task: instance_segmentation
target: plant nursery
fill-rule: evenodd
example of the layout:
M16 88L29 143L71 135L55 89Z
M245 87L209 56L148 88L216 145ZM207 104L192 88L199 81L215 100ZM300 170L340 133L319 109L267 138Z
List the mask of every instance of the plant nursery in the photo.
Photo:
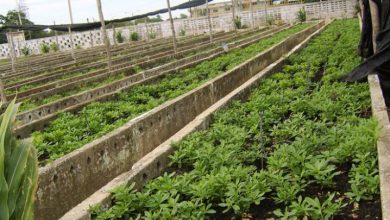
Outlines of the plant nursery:
M119 1L98 0L88 3L98 21L73 20L72 8L77 11L77 2L69 0L63 4L69 9L70 24L44 25L34 23L34 18L52 19L58 15L50 13L38 16L32 9L28 16L27 1L17 1L17 10L9 9L8 13L0 16L0 176L0 220L133 220L226 219L261 220L299 220L390 219L390 120L388 108L390 99L390 2L382 0L314 0L285 1L265 0L161 0L140 4L131 2L119 7ZM140 6L136 15L108 20L115 11Z

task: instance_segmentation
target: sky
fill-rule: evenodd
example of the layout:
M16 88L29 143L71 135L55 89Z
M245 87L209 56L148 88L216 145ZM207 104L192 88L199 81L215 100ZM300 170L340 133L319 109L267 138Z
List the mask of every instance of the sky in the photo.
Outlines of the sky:
M36 24L53 24L54 20L58 24L70 23L68 8L68 0L25 0L29 9L29 19ZM167 7L167 3L166 0L101 0L102 2L104 16L106 20L117 18L120 18L152 11ZM98 17L96 5L96 0L71 0L74 22L79 23L86 22L88 17L91 21L98 21ZM0 0L0 14L5 14L10 10L16 9L16 0ZM187 0L170 0L172 6L174 6L186 2ZM187 15L189 11L183 10L173 12L173 16L177 16L181 13L186 13ZM168 18L168 15L161 15L165 18ZM220 2L224 0L216 0L216 2Z

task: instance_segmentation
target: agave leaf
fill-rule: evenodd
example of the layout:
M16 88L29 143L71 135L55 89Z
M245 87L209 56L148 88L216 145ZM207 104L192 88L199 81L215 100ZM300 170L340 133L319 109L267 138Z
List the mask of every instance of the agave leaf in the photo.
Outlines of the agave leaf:
M19 192L18 197L16 208L14 214L11 219L14 220L32 220L33 218L34 201L35 195L37 188L38 170L38 166L36 150L32 147L30 147L30 151L28 156L25 173L23 177L22 184L20 187L21 191Z
M10 161L10 165L8 167L9 171L7 177L7 181L9 185L8 202L9 213L11 217L15 209L17 198L18 192L20 189L22 178L25 172L27 160L29 153L31 148L30 145L19 143L14 143L15 149L14 149L10 158L8 161Z
M5 112L1 122L0 129L0 220L9 220L8 197L8 184L6 180L5 167L6 164L5 159L5 155L9 155L10 150L8 145L6 147L6 137L10 136L9 129L10 125L12 125L12 118L14 118L13 113L15 113L15 98L9 105Z

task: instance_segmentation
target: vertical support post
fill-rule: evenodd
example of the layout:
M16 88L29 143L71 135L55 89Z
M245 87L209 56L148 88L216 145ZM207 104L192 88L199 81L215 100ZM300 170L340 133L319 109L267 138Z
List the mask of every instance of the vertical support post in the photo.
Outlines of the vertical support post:
M208 18L209 27L210 43L211 45L213 42L213 33L211 20L209 6L209 0L206 0L206 7Z
M148 17L145 17L145 23L144 21L145 29L145 38L148 42L149 38L149 34L148 25L148 19L147 21Z
M172 32L173 41L174 53L177 54L177 42L175 30L174 25L174 21L173 21L171 9L170 4L170 0L167 0L168 9L170 20Z
M92 49L94 46L93 40L93 36L92 31L89 31L90 39L90 43ZM89 18L87 18L87 23L89 23Z
M116 29L114 24L110 24L112 25L113 37L114 46L117 47L118 46L116 38Z
M71 55L74 60L76 60L76 58L74 52L74 48L73 37L72 33L71 26L69 26L68 29L70 39L71 49ZM73 22L73 18L71 4L71 0L68 0L68 7L69 13L71 24L72 26Z
M96 0L97 6L98 11L100 20L101 21L102 31L103 36L106 48L107 58L108 62L107 63L109 71L111 72L111 58L110 43L107 34L106 26L105 23L102 9L101 0Z
M11 61L12 72L16 72L15 65L15 54L14 45L13 38L12 34L8 33L7 35L7 39L9 44L10 53Z
M232 14L233 20L232 21L235 33L236 31L237 33L237 28L235 22L236 17L235 14L235 0L231 0L232 6Z
M56 44L59 46L58 36L58 32L56 30L54 31L55 35ZM56 22L54 21L53 23L55 27L56 23Z
M377 49L377 45L376 40L380 30L380 21L379 10L378 6L373 0L369 0L369 1L371 16L373 31L372 35L373 39L373 45L374 53L376 53Z
M253 29L255 25L254 24L253 8L252 0L249 0L250 13L251 25Z
M0 93L1 101L2 103L6 103L7 102L7 98L5 93L4 90L4 85L2 81L2 79L0 79Z
M270 1L271 0L266 0L265 5L265 22L266 26L268 22L268 4Z

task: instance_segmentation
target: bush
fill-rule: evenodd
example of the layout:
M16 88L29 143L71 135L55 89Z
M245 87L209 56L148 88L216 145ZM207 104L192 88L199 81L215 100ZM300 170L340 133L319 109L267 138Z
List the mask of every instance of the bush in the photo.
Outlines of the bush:
M275 21L273 16L271 15L266 15L266 21L267 25L269 25L270 26L275 24Z
M132 41L138 41L139 39L139 34L137 32L133 32L132 34L131 32L130 39Z
M237 17L234 19L234 24L237 29L241 29L242 28L242 24L241 19L239 16L235 16Z
M59 45L57 43L53 42L50 46L51 50L55 52L58 52L59 50Z
M149 38L152 39L156 39L156 37L157 37L155 32L153 32L149 34Z
M297 20L301 23L305 22L306 20L306 12L303 8L299 10L297 14Z
M30 51L31 52L29 48L26 46L25 46L21 49L21 53L25 56L26 56L30 55Z
M181 29L179 33L179 36L186 36L186 30L185 29Z
M15 104L15 99L9 105L7 109L0 119L0 134L2 134L2 140L0 143L0 219L17 219L24 220L33 219L34 200L37 187L38 171L38 166L36 150L30 145L17 139L14 133L15 122L15 118L18 111L19 104Z
M80 46L82 45L76 45L76 49L78 49L78 50L83 48Z
M122 32L123 31L118 31L116 34L116 39L118 43L123 43L125 39L124 38Z
M50 52L50 47L47 43L43 42L45 43L41 43L40 48L41 53L46 54Z

